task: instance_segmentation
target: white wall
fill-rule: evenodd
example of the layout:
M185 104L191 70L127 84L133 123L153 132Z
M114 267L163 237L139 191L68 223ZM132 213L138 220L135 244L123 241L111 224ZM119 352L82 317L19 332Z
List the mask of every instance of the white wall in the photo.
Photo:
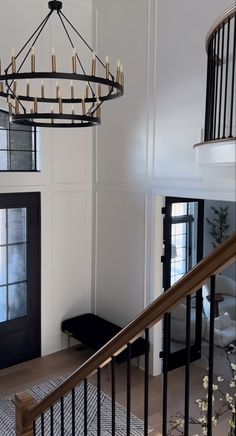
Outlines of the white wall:
M103 125L97 129L94 139L95 144L94 163L94 277L95 309L98 314L123 325L129 321L162 291L161 279L156 277L156 271L161 271L160 259L161 249L156 254L155 245L162 237L162 218L160 210L164 195L234 200L235 196L234 180L204 180L197 174L193 147L200 139L201 130L204 126L206 71L205 35L218 16L233 1L217 0L179 0L174 2L170 0L93 0L94 37L97 49L103 59L107 53L114 68L118 58L124 64L125 78L125 97L103 108ZM157 357L161 347L161 328L154 333L156 349L153 361L153 373L160 371L160 363Z
M92 215L92 133L90 129L67 130L55 129L40 129L40 143L42 159L42 170L39 174L15 173L0 173L0 192L21 192L34 191L41 192L42 214L42 353L46 354L61 349L64 345L60 328L60 324L63 319L91 310L91 237ZM13 46L17 50L48 11L47 2L34 0L22 0L18 2L11 0L2 0L0 20L1 46L0 51L3 65L11 54ZM92 40L91 2L87 0L64 0L64 12L81 31L88 41ZM41 46L37 48L36 55L38 62L47 65L50 60L51 47L55 44L55 51L64 40L63 32L59 32L56 43L52 35L52 29L46 33L48 39ZM66 69L71 68L71 63L67 64L67 57L58 48L57 54L61 67ZM9 10L11 10L11 19L9 22Z

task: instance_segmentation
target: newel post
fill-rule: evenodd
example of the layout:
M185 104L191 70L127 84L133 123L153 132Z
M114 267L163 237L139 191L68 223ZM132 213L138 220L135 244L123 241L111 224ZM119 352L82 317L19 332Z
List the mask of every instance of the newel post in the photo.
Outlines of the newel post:
M37 400L32 397L29 393L25 392L23 393L19 393L15 395L15 400L14 400L16 415L16 436L33 436L33 422L31 423L26 427L24 427L24 418L27 413L37 404Z

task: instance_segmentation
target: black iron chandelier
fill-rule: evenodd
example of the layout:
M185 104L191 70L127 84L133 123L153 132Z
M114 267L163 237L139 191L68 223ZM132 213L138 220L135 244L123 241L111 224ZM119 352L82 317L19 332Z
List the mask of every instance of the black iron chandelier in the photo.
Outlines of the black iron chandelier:
M124 74L123 69L119 61L117 67L115 76L111 73L108 56L104 63L62 12L62 1L53 0L48 3L50 11L16 55L13 50L11 62L2 74L0 63L0 96L7 100L10 118L13 123L27 126L50 127L87 127L101 124L101 107L104 101L113 99L122 96L124 91ZM53 48L51 55L51 71L45 72L37 70L35 45L54 11L56 12L72 50L70 72L57 72L57 58ZM72 31L88 49L91 62L91 70L88 75L71 36ZM24 71L23 67L25 68L28 63L28 71Z

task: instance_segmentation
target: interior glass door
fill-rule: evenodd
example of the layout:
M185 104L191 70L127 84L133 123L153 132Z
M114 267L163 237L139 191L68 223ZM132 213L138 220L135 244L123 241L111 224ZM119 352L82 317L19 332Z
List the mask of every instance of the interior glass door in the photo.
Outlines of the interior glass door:
M168 197L166 200L164 226L164 241L165 253L163 265L164 278L163 282L164 290L168 289L178 281L202 259L203 251L203 200L172 198ZM186 348L185 344L186 338L186 302L184 299L180 305L173 310L170 315L167 315L164 322L164 342L168 349L168 370L173 369L184 364L186 352ZM201 355L201 325L202 299L201 290L191 297L191 330L190 334L191 340L191 360L197 360Z

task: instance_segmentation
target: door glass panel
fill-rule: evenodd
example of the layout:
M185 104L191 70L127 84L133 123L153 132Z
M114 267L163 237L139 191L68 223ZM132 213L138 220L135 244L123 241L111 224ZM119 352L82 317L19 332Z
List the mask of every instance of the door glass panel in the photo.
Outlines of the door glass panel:
M171 261L170 270L171 286L184 276L197 262L197 237L198 215L198 202L185 202L183 203L173 203L171 209ZM177 308L172 311L171 316L171 353L185 348L186 332L186 303L185 299ZM195 343L195 333L196 319L195 300L194 295L191 299L191 344Z
M0 322L8 321L14 319L27 315L27 256L27 208L9 208L7 209L0 209L0 295Z
M7 312L7 304L6 291L6 287L0 287L0 322L2 322L6 321L7 317L6 318Z
M21 244L17 245L12 245L8 247L8 271L9 283L24 281L26 280L26 244Z
M19 283L21 284L10 285L8 288L8 319L13 319L22 317L26 315L27 314L26 301L26 283Z
M0 247L0 285L5 285L7 281L6 276L6 247Z
M26 242L26 208L11 208L13 209L8 209L8 242L9 244L14 243Z
M5 245L6 243L6 211L2 209L0 209L0 245Z

